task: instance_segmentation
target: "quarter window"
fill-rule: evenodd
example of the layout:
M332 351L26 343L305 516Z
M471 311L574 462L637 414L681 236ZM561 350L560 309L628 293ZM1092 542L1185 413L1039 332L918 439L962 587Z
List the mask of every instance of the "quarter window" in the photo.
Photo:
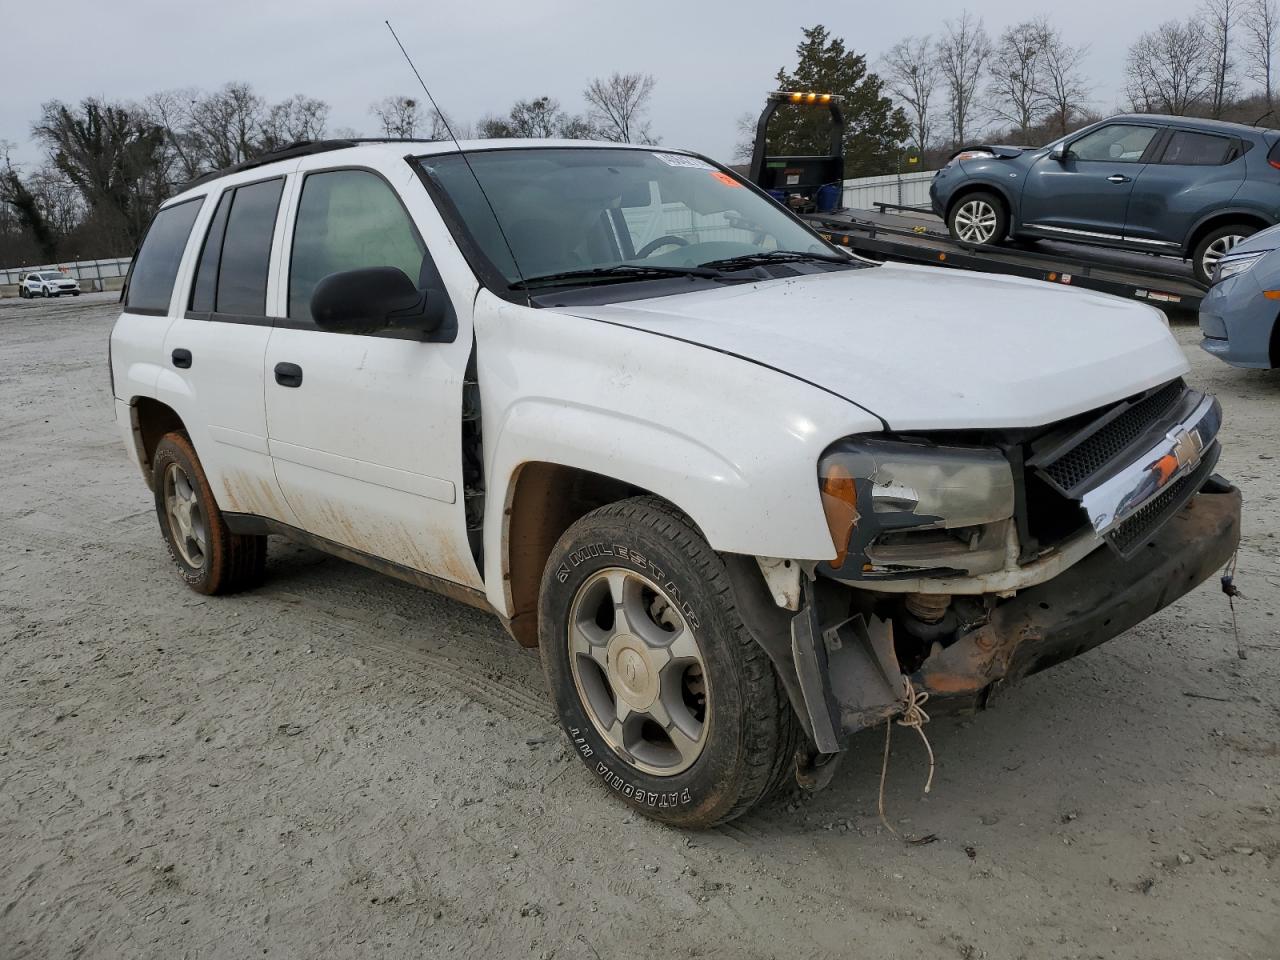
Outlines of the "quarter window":
M1188 131L1175 131L1170 138L1160 162L1167 164L1194 165L1221 165L1234 158L1236 143L1230 138Z
M1111 124L1086 135L1070 144L1070 155L1075 159L1081 161L1139 162L1159 130L1153 127L1125 124Z
M180 263L195 220L203 201L200 197L164 208L158 212L148 230L132 265L125 297L125 310L129 311L163 315L167 313Z
M304 181L294 232L289 284L289 317L311 320L310 298L319 281L330 274L369 267L397 266L419 286L438 280L424 244L394 190L376 174L360 170L336 170L309 174Z

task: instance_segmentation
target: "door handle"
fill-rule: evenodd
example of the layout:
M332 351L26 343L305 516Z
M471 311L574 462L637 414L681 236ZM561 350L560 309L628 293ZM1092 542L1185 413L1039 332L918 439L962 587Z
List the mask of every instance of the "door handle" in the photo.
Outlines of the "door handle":
M301 367L295 363L281 362L275 365L274 372L276 382L282 386L294 388L301 386L303 379L303 372Z
M177 348L172 351L171 358L173 366L177 368L186 369L190 368L192 364L192 355L190 350L183 348Z
M1120 174L1116 174L1106 178L1109 182L1118 184L1121 183L1130 182L1130 178Z

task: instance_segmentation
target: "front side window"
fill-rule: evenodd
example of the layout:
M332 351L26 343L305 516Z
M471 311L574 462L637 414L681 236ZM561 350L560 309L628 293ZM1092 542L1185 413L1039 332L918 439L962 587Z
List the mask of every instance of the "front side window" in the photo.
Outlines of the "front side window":
M1150 144L1159 131L1154 127L1126 124L1111 124L1086 135L1070 145L1070 155L1077 160L1084 161L1139 162Z
M1171 135L1160 162L1164 164L1195 165L1221 165L1232 159L1236 149L1235 141L1231 138L1195 132L1179 130Z
M126 289L125 302L126 311L167 314L180 262L196 217L204 199L200 197L161 209L154 219L133 262Z
M365 170L334 170L309 174L304 181L294 232L289 281L289 317L311 320L310 300L316 284L330 274L370 267L398 267L419 287L436 278L424 244L396 193L380 176Z
M537 148L469 152L470 170L457 153L426 157L419 161L426 174L448 195L467 231L490 263L511 284L565 272L624 267L690 268L721 260L794 251L832 257L832 249L778 207L724 171L698 158L660 151L596 148Z

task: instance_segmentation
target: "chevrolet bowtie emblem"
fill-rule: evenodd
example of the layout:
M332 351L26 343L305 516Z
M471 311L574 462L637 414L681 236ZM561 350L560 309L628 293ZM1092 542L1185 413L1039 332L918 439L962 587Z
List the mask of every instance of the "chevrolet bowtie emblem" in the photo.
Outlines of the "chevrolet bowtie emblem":
M1170 435L1173 445L1172 452L1181 468L1193 467L1200 462L1203 446L1203 442L1198 430L1180 430Z

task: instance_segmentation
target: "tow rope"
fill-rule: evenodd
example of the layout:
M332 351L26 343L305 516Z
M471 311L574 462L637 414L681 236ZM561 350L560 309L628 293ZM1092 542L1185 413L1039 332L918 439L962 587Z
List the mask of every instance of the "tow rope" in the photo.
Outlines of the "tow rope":
M935 767L935 758L930 744L922 726L931 720L922 706L929 698L928 691L916 691L909 677L904 676L904 706L901 714L896 716L896 724L915 729L922 741L928 756L928 774L924 788L924 794L930 793ZM886 732L878 799L878 813L881 822L892 835L901 839L899 833L889 822L885 815L884 794L890 755L892 730L895 718L890 716L885 723ZM933 833L920 838L910 837L906 838L909 842L917 844L929 843L937 839Z

